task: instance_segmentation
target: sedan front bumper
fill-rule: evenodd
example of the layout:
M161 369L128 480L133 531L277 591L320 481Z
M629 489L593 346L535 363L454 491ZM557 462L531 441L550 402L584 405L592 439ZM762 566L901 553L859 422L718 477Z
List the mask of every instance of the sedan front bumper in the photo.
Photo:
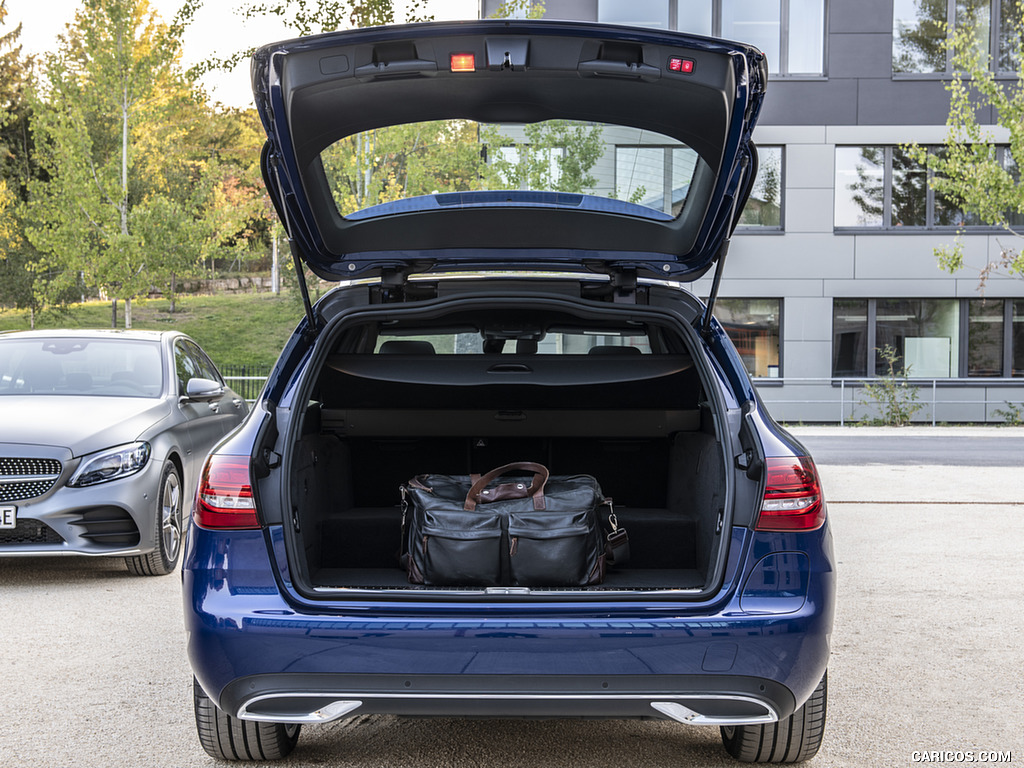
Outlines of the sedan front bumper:
M52 555L128 556L152 552L156 538L156 505L162 467L161 462L151 459L142 470L130 476L83 488L72 488L66 484L78 465L78 460L61 456L63 467L59 477L45 494L35 498L5 502L5 506L14 507L17 520L16 527L0 529L0 557Z

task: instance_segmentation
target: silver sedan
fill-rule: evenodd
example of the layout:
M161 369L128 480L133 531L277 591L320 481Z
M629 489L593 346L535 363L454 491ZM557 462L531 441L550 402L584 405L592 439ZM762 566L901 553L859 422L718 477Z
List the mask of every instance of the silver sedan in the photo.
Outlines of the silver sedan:
M124 557L130 571L139 575L161 575L173 571L180 559L185 505L192 498L204 458L214 444L241 422L248 409L244 400L226 385L215 365L193 340L179 332L58 330L0 333L0 557L65 554Z

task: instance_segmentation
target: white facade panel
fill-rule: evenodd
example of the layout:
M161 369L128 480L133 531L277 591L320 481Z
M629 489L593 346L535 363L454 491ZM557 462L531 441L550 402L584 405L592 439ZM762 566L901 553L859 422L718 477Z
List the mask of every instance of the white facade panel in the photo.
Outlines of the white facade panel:
M794 233L831 233L833 229L833 215L834 209L832 189L796 189L787 187L784 205L786 231Z
M779 236L765 235L736 236L733 241L726 265L726 276L738 279L748 279L753 278L775 280L788 279L797 280L813 278L853 278L855 264L853 239L845 241L825 233L802 233Z
M785 181L787 190L798 189L806 189L827 190L831 200L831 192L834 186L834 146L826 144L787 144L785 153L786 165ZM828 222L831 230L831 215Z
M785 302L783 317L784 321L782 332L783 342L787 347L791 343L810 341L831 343L832 309L831 297L814 298L788 297Z

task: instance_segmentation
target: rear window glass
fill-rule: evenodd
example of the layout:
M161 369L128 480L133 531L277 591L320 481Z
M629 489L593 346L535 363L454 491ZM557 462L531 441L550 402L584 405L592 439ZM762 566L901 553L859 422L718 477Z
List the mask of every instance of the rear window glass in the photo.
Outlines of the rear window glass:
M557 120L528 124L487 124L464 120L444 120L392 126L348 136L322 151L320 158L338 212L345 217L371 207L410 198L464 192L504 191L572 193L632 203L664 216L677 217L685 205L699 157L694 150L676 140L650 131L614 125ZM395 211L384 208L381 216Z
M648 337L644 335L628 335L602 331L598 332L549 332L538 338L521 337L517 338L484 337L479 333L429 333L415 336L383 333L378 336L375 350L376 354L438 354L442 355L509 354L569 355L580 354L650 354L651 349Z

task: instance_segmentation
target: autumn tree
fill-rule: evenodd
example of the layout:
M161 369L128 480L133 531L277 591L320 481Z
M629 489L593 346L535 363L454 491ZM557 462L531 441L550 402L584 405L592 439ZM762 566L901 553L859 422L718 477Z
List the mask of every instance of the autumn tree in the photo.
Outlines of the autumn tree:
M117 300L125 300L125 326L131 328L131 301L165 273L175 252L165 246L202 214L202 191L208 187L200 166L181 157L180 148L190 126L178 117L190 110L192 92L180 69L180 30L161 22L146 0L84 0L73 21L59 40L57 52L46 56L41 87L34 106L36 151L48 180L31 184L26 235L43 256L41 262L60 266L64 284L79 274ZM174 183L183 172L186 183Z
M32 247L23 237L19 207L25 198L28 182L39 173L33 157L30 127L31 113L28 96L32 75L33 59L23 54L20 42L21 24L11 30L6 28L7 8L0 2L0 304L28 309L33 325L38 307L33 289L37 278L45 280L45 274L38 274L30 268L36 259Z

